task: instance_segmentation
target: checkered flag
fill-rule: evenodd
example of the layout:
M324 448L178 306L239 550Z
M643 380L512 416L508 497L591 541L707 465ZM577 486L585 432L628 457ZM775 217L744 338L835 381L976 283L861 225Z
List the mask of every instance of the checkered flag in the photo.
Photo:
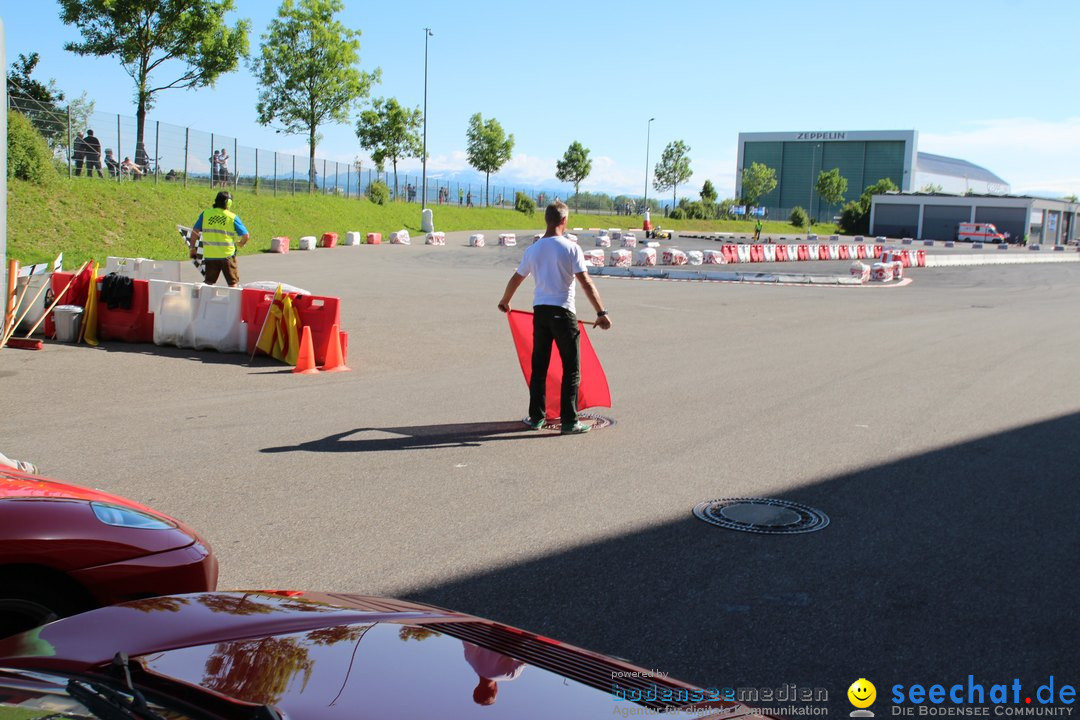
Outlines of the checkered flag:
M193 264L199 272L201 276L205 277L205 264L203 254L203 246L201 236L196 245L196 253L192 260ZM177 225L178 231L184 240L186 246L190 251L190 239L192 228L186 227L181 225Z

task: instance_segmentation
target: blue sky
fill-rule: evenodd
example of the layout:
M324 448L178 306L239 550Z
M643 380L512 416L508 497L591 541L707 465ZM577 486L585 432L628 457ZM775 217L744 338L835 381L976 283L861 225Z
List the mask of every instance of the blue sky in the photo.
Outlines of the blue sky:
M347 0L341 21L361 31L361 69L382 68L383 80L372 92L418 108L423 100L424 27L429 25L428 125L429 175L442 177L469 169L464 154L466 122L475 111L496 118L516 139L514 158L492 181L566 188L554 179L555 162L575 139L590 149L594 170L581 189L640 194L645 187L647 122L653 116L649 162L654 165L666 143L680 139L688 143L694 177L678 194L692 195L710 178L723 197L733 195L738 132L824 130L918 130L921 151L958 157L985 166L1011 183L1013 192L1080 193L1080 96L1076 91L1073 33L1080 24L1080 4L1070 0L916 0L904 3L850 2L678 0L663 3L597 0L570 5L489 0L386 2ZM85 90L99 111L134 116L133 83L115 58L80 58L62 48L65 41L78 39L77 30L60 23L58 5L48 0L5 0L0 9L6 32L8 66L21 53L39 52L38 80L53 78L70 99ZM238 138L242 145L306 155L304 138L279 134L256 123L257 86L246 64L207 90L162 92L148 118ZM334 160L367 159L350 125L325 127L317 155ZM238 0L229 22L244 16L253 22L253 55L279 3ZM399 171L418 172L419 159L399 164Z

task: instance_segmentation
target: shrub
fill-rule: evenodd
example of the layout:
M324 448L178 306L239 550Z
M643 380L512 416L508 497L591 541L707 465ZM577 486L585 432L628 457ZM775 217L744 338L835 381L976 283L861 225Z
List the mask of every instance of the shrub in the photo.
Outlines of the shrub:
M864 212L862 205L859 202L853 201L845 204L842 208L838 224L838 228L841 233L848 235L864 235L868 233L868 213Z
M45 140L24 115L9 110L7 120L8 124L7 153L7 176L41 185L45 184L56 175L53 165L52 155Z
M680 220L685 219L685 214L682 208L675 208L670 211L668 218L675 220Z
M515 210L531 217L535 213L536 205L532 198L525 193L518 190L515 197Z
M372 203L379 205L384 205L389 201L390 195L390 189L388 185L381 181L375 181L369 184L367 192L369 198Z
M805 210L799 206L792 209L789 220L792 225L797 228L801 228L807 226L808 222L808 216Z

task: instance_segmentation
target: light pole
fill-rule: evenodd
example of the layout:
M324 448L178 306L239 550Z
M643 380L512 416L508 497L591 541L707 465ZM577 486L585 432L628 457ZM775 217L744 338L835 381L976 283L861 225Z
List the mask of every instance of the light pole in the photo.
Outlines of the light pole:
M812 221L814 216L813 209L813 200L815 183L814 174L814 169L816 158L816 151L822 146L818 145L811 145L812 149L810 183L810 195L809 206L807 214L807 228L808 238L811 233Z
M651 137L651 124L656 118L650 118L647 124L647 141L645 183L644 201L645 211L648 211L647 197L649 181L649 148Z
M433 34L430 28L425 28L425 54L424 77L423 137L422 156L422 212L426 207L426 139L427 117L427 90L428 68L428 40Z

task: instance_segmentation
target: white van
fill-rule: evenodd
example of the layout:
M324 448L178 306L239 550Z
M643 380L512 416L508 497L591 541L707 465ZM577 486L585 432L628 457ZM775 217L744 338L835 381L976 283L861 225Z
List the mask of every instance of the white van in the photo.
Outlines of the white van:
M957 234L956 239L959 241L982 242L987 243L1003 243L1008 241L1008 236L998 231L994 224L990 223L980 223L964 222L957 225Z

